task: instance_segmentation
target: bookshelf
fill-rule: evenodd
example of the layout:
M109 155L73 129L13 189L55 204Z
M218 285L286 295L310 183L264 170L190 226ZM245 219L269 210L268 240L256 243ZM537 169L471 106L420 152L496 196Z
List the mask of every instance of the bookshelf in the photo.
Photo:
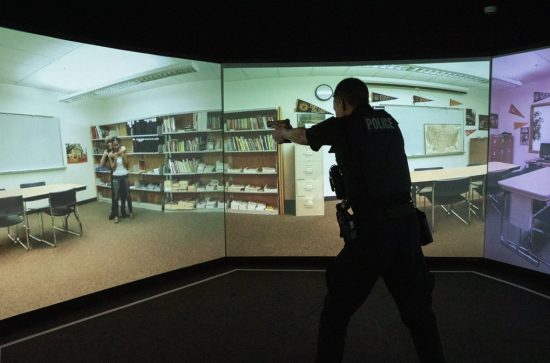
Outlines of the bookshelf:
M229 112L224 112L224 130L223 135L224 151L226 206L226 211L230 213L273 214L283 214L284 210L283 206L284 196L282 185L282 158L280 150L272 137L272 129L267 128L267 121L279 119L279 109L267 109Z
M223 212L225 206L223 186L223 131L221 125L222 116L221 112L199 112L201 113L184 114L162 117L162 133L165 138L162 151L166 158L164 172L165 177L164 188L166 199L164 206L165 210L174 211L213 211Z
M102 169L99 165L105 146L105 137L119 136L121 144L126 147L129 159L129 177L131 193L134 206L166 211L223 211L225 205L223 195L223 169L222 130L221 126L222 114L218 111L206 111L157 116L130 121L91 127L98 199L111 202L110 170Z

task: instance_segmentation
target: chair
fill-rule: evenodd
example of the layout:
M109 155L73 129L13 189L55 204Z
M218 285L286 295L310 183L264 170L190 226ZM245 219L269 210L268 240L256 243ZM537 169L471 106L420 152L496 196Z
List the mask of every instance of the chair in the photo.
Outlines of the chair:
M470 177L470 188L471 186L470 195L470 200L471 198L470 207L473 209L471 210L477 217L477 213L476 211L480 209L477 205L474 204L474 193L478 195L481 198L481 216L485 216L486 200L486 185L487 175L480 175L482 176Z
M27 250L30 250L28 231L28 229L25 223L26 219L25 210L22 196L14 196L8 197L0 198L0 227L7 227L8 231L8 237L15 243L17 243ZM19 237L19 226L23 224L26 234L26 245ZM17 225L16 235L13 237L10 233L10 227L16 225Z
M550 206L545 206L542 208L533 215L533 227L532 232L537 232L543 234L547 239L550 238Z
M430 182L426 182L414 183L412 186L413 190L413 194L415 197L414 203L416 204L416 196L420 194L421 193L431 193L432 183L430 180ZM443 167L424 167L422 168L414 168L414 171L435 170L439 169L443 169Z
M25 202L26 212L27 214L36 213L40 211L40 209L47 207L47 204L41 201L39 202L36 200L29 199ZM45 186L47 184L43 181L38 182L26 183L21 183L20 186L21 189L26 188L41 186Z
M434 181L432 184L431 191L421 193L425 198L429 200L432 206L432 229L435 229L435 206L440 205L447 215L453 214L455 216L465 224L469 225L471 218L470 202L469 198L470 188L470 179L466 177L464 178L451 179ZM467 221L455 211L454 205L463 202L467 203L468 219Z
M504 206L504 192L498 183L501 180L505 179L508 174L510 174L510 170L503 170L505 171L493 172L488 173L486 181L485 196L487 200L494 209L501 215L505 212L503 210Z
M28 199L24 201L24 205L26 210L27 222L28 226L28 216L34 214L39 215L40 211L44 208L48 207L48 203L42 198L40 200L36 199ZM46 185L46 181L40 181L37 182L22 183L19 185L21 189L42 186ZM43 230L43 222L40 214L40 223ZM40 240L31 234L30 237L36 240Z
M83 231L81 222L78 213L76 197L76 189L68 189L70 190L49 193L49 207L42 209L42 212L48 214L51 218L51 228L53 232L54 241L52 243L43 239L40 241L55 247L57 243L56 230L76 235L81 236ZM79 233L68 229L68 219L72 213L79 225ZM64 217L64 221L63 228L60 228L55 225L55 217ZM42 236L44 236L44 229L42 229Z

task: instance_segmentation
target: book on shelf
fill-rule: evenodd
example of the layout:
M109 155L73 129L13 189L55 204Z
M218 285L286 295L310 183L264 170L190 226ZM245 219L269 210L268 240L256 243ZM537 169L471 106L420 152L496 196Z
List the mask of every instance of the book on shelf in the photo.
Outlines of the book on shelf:
M268 173L276 173L276 168L274 167L263 167L259 168L260 173L261 172Z
M227 151L276 151L275 145L273 139L271 135L261 135L254 137L232 136L224 141L225 146Z
M212 130L221 130L221 119L222 121L221 112L220 114L210 115L208 116L207 125L207 129Z
M226 119L225 125L226 131L233 130L260 130L267 129L267 122L275 120L274 116L270 115L255 115L257 116L246 117L230 118Z
M176 132L175 119L173 116L166 116L162 118L162 132L165 133L171 133Z
M198 159L181 159L183 160L175 159L168 159L168 164L170 171L170 173L174 174L187 173L196 173L198 165L202 162Z

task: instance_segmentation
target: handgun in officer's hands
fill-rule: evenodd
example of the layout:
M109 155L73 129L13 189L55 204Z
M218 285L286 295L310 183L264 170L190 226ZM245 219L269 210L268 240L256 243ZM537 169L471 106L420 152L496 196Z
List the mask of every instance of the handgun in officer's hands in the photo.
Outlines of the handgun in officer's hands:
M275 128L278 126L285 126L283 127L287 129L291 129L293 128L290 123L290 120L288 119L283 119L281 120L273 120L267 121L267 127L271 128Z
M283 127L286 129L291 129L293 128L290 123L290 120L288 119L284 119L282 120L275 120L267 121L267 126L270 128L274 128ZM282 143L290 143L291 141L287 139L284 139Z

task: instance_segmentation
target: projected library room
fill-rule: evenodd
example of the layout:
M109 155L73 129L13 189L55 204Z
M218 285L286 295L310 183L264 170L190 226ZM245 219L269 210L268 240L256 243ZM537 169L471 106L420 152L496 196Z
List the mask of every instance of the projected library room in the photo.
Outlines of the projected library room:
M0 284L4 302L0 311L2 319L164 273L228 257L335 257L343 245L335 215L338 200L329 182L329 168L337 162L327 147L315 152L308 146L275 143L269 121L287 119L292 127L310 127L334 115L331 96L340 79L357 76L369 86L371 106L386 110L397 120L403 133L412 183L411 196L417 207L426 213L435 242L422 248L428 257L484 257L549 273L547 193L522 195L513 181L547 179L549 128L543 120L549 116L547 79L535 73L521 84L507 84L508 71L531 54L495 57L491 80L489 58L456 61L366 62L362 64L309 64L231 65L126 51L0 28L0 133L0 208L18 216L0 229Z

